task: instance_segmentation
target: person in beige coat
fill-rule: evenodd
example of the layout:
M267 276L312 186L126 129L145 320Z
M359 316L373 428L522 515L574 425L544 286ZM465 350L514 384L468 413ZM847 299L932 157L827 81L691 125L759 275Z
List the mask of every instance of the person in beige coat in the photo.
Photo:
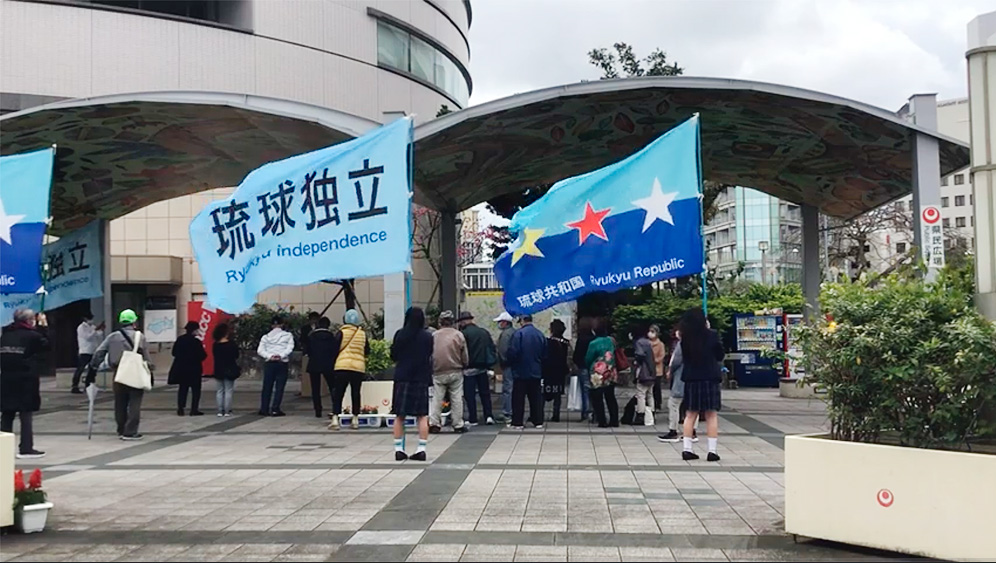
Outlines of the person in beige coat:
M437 433L441 431L443 401L448 392L450 399L450 413L454 432L463 433L467 431L463 418L464 399L463 384L463 370L469 365L469 353L464 335L454 327L455 318L452 311L443 311L439 317L439 329L433 333L433 398L430 413L430 433Z

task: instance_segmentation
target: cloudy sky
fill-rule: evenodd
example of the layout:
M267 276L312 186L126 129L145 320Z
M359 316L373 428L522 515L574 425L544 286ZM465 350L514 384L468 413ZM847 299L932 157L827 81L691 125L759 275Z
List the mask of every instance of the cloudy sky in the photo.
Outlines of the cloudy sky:
M472 105L532 89L599 78L599 72L587 62L587 52L594 47L608 47L619 41L630 43L640 57L659 47L683 67L687 76L726 77L771 82L823 91L896 111L913 92L937 92L940 99L966 96L965 53L966 24L977 15L994 9L993 0L696 0L473 0L473 22L470 38L474 88Z

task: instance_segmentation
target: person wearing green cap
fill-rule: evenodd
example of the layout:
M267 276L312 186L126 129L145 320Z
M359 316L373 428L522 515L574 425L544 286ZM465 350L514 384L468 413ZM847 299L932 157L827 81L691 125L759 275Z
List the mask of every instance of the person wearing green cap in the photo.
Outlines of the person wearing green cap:
M125 309L119 315L120 329L110 333L95 351L90 365L96 369L106 359L112 371L116 369L125 350L133 350L136 337L140 338L139 349L151 372L155 369L151 363L145 340L135 326L138 319L137 313L130 309ZM138 431L144 390L131 387L116 382L113 384L115 417L117 426L117 434L122 441L141 440L142 436Z

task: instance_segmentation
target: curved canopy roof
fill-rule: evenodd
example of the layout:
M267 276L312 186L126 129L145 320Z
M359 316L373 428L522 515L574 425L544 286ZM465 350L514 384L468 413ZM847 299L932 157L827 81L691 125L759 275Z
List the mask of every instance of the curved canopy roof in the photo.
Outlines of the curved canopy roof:
M720 79L651 77L581 83L526 93L458 111L416 127L415 176L418 201L443 209L460 210L497 196L587 172L623 158L696 112L701 113L703 165L706 179L753 187L793 202L813 204L834 217L852 217L911 191L913 132L919 130L888 111L820 93L776 85ZM0 117L0 154L10 154L59 145L52 194L52 234L64 234L96 218L112 219L165 199L217 187L237 185L248 172L264 163L330 145L364 133L378 125L370 120L313 105L256 96L205 92L159 92L99 97L59 102ZM966 145L925 130L939 140L942 175L969 165Z
M50 232L57 235L79 228L96 218L112 219L160 201L213 188L237 185L249 171L267 162L318 149L362 134L378 125L372 121L322 107L264 97L204 92L160 92L108 96L58 102L0 117L0 153L18 153L57 144L57 154L51 201L52 224Z
M651 77L578 83L516 95L449 114L416 128L416 185L437 206L461 210L496 196L582 174L626 157L695 113L700 113L702 159L705 179L756 188L788 201L816 205L826 214L848 219L912 191L912 132L920 130L886 110L822 93L766 83L711 78ZM942 175L969 165L967 145L930 131L923 131L939 139Z

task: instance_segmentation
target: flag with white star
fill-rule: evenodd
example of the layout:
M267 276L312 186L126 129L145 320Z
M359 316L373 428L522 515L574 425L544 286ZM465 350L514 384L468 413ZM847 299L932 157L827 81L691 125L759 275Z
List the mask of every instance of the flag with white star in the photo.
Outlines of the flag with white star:
M49 203L55 152L53 147L32 152L0 157L0 293L6 294L19 293L33 294L42 287L41 268L42 245L49 214Z
M702 237L701 174L699 151L699 119L696 115L653 141L638 152L625 159L598 170L558 182L541 198L514 216L510 228L518 237L495 264L495 273L504 292L505 307L512 314L532 313L595 291L614 291L672 278L701 273L704 267L704 250Z

